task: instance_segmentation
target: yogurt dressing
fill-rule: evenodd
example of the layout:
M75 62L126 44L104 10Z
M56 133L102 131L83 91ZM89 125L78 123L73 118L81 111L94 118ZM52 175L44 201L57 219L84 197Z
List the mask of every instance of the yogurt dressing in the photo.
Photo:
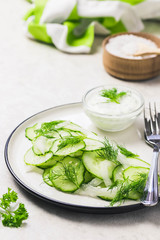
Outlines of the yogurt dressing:
M144 102L143 98L140 93L132 89L124 87L104 86L105 87L100 87L90 90L85 96L83 100L84 105L84 109L86 113L93 123L99 128L105 131L112 131L110 132L120 131L127 128L128 127L133 124L133 123L137 117L142 112L144 104ZM108 98L104 97L101 96L102 90L106 90L113 89L113 88L117 88L117 93L123 92L127 93L120 98L119 99L119 103L114 102L110 102Z
M131 91L126 91L126 95L122 96L119 101L120 103L118 104L114 102L109 102L109 100L108 98L102 97L101 95L101 91L98 91L91 94L90 95L87 100L87 104L89 108L93 111L101 114L114 115L118 115L127 114L132 112L141 106L141 100L137 94ZM118 93L120 92L122 91L118 91ZM107 99L108 99L108 103L107 100Z

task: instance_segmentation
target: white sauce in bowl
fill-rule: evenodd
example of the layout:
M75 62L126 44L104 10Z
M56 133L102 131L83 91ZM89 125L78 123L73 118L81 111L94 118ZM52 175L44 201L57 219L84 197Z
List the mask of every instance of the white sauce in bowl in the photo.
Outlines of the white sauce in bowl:
M120 103L119 104L114 102L108 102L107 103L107 98L103 97L100 95L100 91L95 92L97 93L90 94L90 95L87 100L87 104L90 109L95 112L102 114L112 115L116 115L127 114L132 112L141 106L141 100L134 92L128 91L127 90L127 94L120 99ZM109 98L108 100L109 101Z
M144 102L143 98L140 93L133 89L128 88L124 87L107 86L103 86L91 90L86 94L83 100L85 112L96 126L101 129L107 131L119 131L124 129L130 126L135 120L137 116L141 113L143 108ZM107 89L114 89L112 88L117 88L117 93L124 92L126 92L126 94L119 98L119 103L109 101L111 99L101 96L102 90Z

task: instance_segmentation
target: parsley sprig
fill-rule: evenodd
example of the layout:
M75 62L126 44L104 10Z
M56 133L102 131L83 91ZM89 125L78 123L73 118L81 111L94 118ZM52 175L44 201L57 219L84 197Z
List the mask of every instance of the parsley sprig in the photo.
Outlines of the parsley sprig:
M105 101L110 102L114 102L118 104L120 104L120 100L123 96L127 94L128 93L123 91L118 93L117 89L115 88L111 88L113 89L104 89L102 90L100 95L105 98L107 98L107 100Z
M8 192L4 194L3 195L1 199L0 197L0 214L2 218L2 223L4 226L11 227L15 227L17 228L21 226L23 220L26 220L28 217L28 213L24 205L25 204L20 203L17 209L16 210L12 210L13 208L12 203L16 203L18 197L17 193L9 188L8 187Z

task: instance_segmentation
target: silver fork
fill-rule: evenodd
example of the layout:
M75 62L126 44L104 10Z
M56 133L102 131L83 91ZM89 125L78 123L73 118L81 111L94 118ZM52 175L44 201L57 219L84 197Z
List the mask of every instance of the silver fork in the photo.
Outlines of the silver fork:
M158 202L158 160L160 148L160 113L157 113L156 106L155 102L154 105L154 109L151 108L151 104L149 102L149 118L147 118L146 113L144 110L144 114L145 132L144 130L145 135L145 139L148 144L153 147L153 156L148 177L145 188L144 187L144 192L143 196L141 200L141 203L146 206L153 206L157 204Z

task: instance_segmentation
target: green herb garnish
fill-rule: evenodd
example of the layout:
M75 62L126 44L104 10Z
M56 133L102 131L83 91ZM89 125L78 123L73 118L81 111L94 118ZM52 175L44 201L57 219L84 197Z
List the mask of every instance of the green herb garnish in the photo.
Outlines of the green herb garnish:
M69 181L73 183L79 188L79 185L77 177L78 175L79 170L82 164L81 162L75 164L73 163L74 164L70 163L72 164L67 164L63 162L59 164L61 164L61 167L57 169L50 172L50 176L49 177L50 181L58 179L61 179L63 181Z
M46 133L52 131L54 131L58 128L56 128L58 124L65 122L61 120L59 121L55 121L42 123L41 128L34 131L37 133L41 134Z
M136 154L135 154L130 151L129 151L125 148L121 146L118 145L119 150L120 148L120 153L124 155L128 158L137 158L140 156Z
M121 185L116 195L111 202L111 206L113 206L115 203L120 202L121 204L122 200L127 199L129 198L129 194L132 193L136 193L140 195L140 197L142 196L145 186L147 180L148 174L144 173L138 173L140 174L136 175L137 177L134 181L129 179L128 178L124 181L119 182Z
M58 146L58 150L56 151L58 151L65 147L69 145L73 145L77 144L83 140L85 138L82 136L66 136L68 137L64 137L60 142Z
M120 104L120 100L123 96L127 94L128 93L123 91L118 93L116 88L111 88L113 89L105 89L101 91L101 96L107 98L107 103L110 102L114 102L118 104Z
M66 121L60 120L56 121L48 122L42 123L42 124L40 128L33 131L35 132L37 136L35 137L40 136L44 136L48 138L56 138L57 134L58 134L60 138L64 138L63 137L60 132L61 130L66 132L67 133L71 136L74 136L75 131L71 129L68 129L66 125L68 124L61 125L61 123L63 123ZM85 136L86 135L81 132L82 131L76 130L76 132L77 134Z
M101 149L96 151L98 152L97 153L99 156L100 157L104 159L106 159L115 163L116 164L120 164L118 160L117 162L118 150L117 148L116 150L114 146L110 144L109 140L106 137L103 143L104 145L105 146Z
M69 164L67 165L68 164L63 164L62 162L65 171L65 175L67 179L74 183L78 188L79 186L78 180L77 178L77 174L80 168L81 164L82 163L78 163L78 164L73 166Z
M15 227L17 228L21 226L23 220L26 220L28 217L28 213L26 209L25 208L24 204L20 203L17 209L13 211L13 206L11 206L11 204L16 202L18 198L17 193L9 188L8 187L8 192L4 194L3 195L1 199L0 197L0 205L1 211L0 209L0 214L2 217L2 223L4 226L11 227Z
M59 131L62 127L61 128L56 126L60 125L58 124L65 122L62 120L58 120L60 121L55 121L42 123L41 127L38 129L34 130L35 134L36 132L36 137L40 136L44 136L49 138L53 138L56 133L59 135L58 130L57 132L57 128Z

